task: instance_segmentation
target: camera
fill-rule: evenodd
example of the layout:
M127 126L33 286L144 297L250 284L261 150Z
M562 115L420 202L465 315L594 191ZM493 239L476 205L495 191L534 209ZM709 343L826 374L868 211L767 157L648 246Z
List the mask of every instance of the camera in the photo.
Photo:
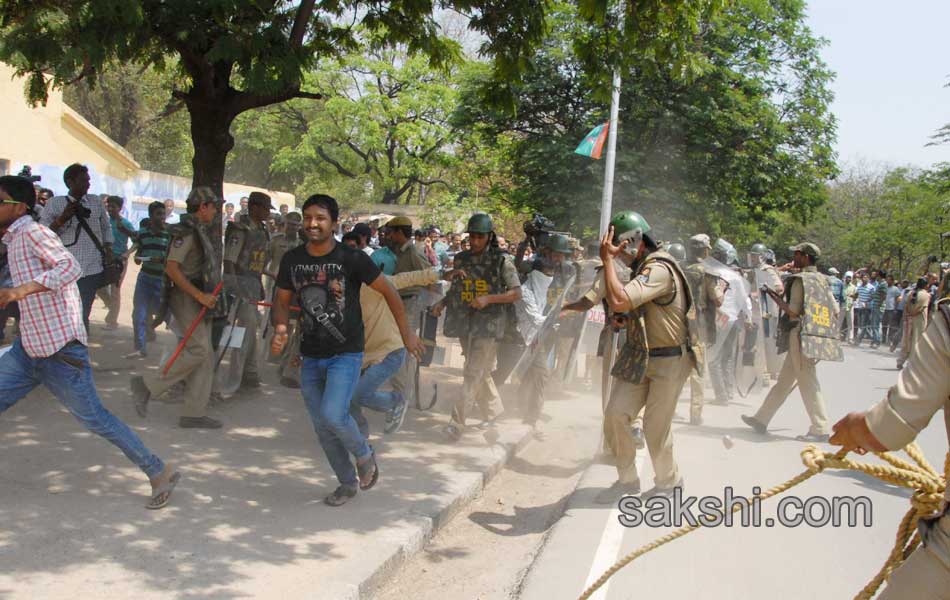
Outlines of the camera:
M526 221L523 226L524 233L530 236L535 236L542 233L549 233L554 231L556 225L550 220L539 213L535 213L530 221Z
M33 175L31 169L30 165L24 165L20 172L19 171L18 176L24 178L33 183L41 181L42 177L38 175Z
M74 210L74 214L84 219L89 219L91 216L91 209L83 205L79 202L70 202L71 205L75 207Z

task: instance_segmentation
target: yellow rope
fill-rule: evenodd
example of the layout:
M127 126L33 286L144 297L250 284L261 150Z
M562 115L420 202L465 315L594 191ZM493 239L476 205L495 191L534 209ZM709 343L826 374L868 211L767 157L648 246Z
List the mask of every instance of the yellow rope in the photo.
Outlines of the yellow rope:
M847 451L843 449L836 453L822 452L815 446L809 445L801 453L801 458L807 469L795 477L752 497L764 500L785 492L828 468L858 471L894 485L915 490L911 498L911 507L900 523L893 548L882 568L856 596L855 600L869 600L893 571L910 555L920 542L915 529L920 518L933 515L941 510L947 479L950 479L950 453L946 456L944 476L940 476L929 463L916 443L911 443L904 450L914 462L909 462L889 453L874 453L888 464L859 463L846 458ZM580 600L586 600L620 570L638 558L703 526L702 518L697 525L687 525L641 547L617 561L580 596ZM743 509L747 504L735 503L732 508L733 513Z

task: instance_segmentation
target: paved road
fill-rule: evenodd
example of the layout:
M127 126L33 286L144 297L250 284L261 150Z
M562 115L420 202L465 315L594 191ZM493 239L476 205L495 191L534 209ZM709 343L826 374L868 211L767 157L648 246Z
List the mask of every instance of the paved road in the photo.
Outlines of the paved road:
M731 598L851 598L879 568L890 550L897 524L909 505L904 491L852 473L832 472L819 475L794 490L799 497L866 496L871 500L873 527L738 527L701 530L645 556L618 573L595 598ZM753 412L764 394L760 393L748 401L729 407L708 406L703 427L692 427L682 422L674 426L677 460L685 477L689 495L723 497L725 486L732 486L738 494L748 494L753 486L769 488L802 471L799 453L804 444L793 439L807 429L808 421L797 392L793 393L773 422L769 436L759 436L740 423L739 414ZM554 527L525 580L519 597L523 600L574 598L619 558L671 530L649 527L625 528L618 523L619 510L595 504L592 498L615 478L614 468L596 464L584 474L563 518ZM885 352L847 348L845 363L819 365L819 374L832 422L847 412L862 409L883 396L896 377L893 355ZM919 439L932 464L940 465L947 449L943 421L936 418ZM653 482L648 458L640 468L644 484ZM775 500L763 505L763 519L774 515ZM731 435L736 445L729 451L722 442L723 435ZM688 406L682 398L678 413L688 415Z

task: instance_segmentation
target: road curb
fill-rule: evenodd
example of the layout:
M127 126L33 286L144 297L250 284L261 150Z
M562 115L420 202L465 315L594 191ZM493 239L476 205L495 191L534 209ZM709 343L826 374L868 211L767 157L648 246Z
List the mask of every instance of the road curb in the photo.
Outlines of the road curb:
M462 487L455 495L428 511L410 510L406 518L411 524L400 536L404 538L399 544L397 549L385 559L360 583L350 588L341 600L367 600L399 571L410 559L423 550L436 533L444 527L460 512L480 495L488 483L504 468L508 461L526 447L532 441L532 428L520 424L505 428L491 448L492 460L478 472L472 473L471 481Z

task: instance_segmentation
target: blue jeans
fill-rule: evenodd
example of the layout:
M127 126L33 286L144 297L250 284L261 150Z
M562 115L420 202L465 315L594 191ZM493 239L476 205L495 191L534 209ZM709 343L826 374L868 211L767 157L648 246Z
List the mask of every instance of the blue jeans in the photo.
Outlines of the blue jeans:
M366 438L359 430L356 422L350 414L350 404L359 379L363 353L345 353L326 358L302 357L301 376L301 391L321 446L340 484L354 487L358 481L357 472L349 457L350 453L359 460L369 457L371 451Z
M163 278L149 275L140 271L137 279L134 294L132 320L133 318L134 345L135 349L144 352L147 348L146 335L147 327L147 321L159 310L163 286Z
M362 412L362 407L381 412L390 412L402 398L402 394L392 391L385 392L377 390L399 370L405 358L405 348L400 348L390 353L380 362L370 366L361 374L351 401L350 413L356 421L363 436L368 438L368 423Z
M89 332L89 319L92 306L99 288L102 276L101 272L93 275L81 277L77 282L81 301L83 321L86 331Z
M158 477L166 466L161 460L144 446L139 437L121 421L103 407L96 391L89 362L87 348L74 340L48 358L31 358L24 351L18 337L9 351L0 358L0 414L11 407L41 383L90 431L106 439L117 447L150 478Z
M865 336L870 336L872 344L880 344L880 339L881 318L882 314L879 309L879 306L873 306L865 310L865 319L864 326L858 339L859 345Z

